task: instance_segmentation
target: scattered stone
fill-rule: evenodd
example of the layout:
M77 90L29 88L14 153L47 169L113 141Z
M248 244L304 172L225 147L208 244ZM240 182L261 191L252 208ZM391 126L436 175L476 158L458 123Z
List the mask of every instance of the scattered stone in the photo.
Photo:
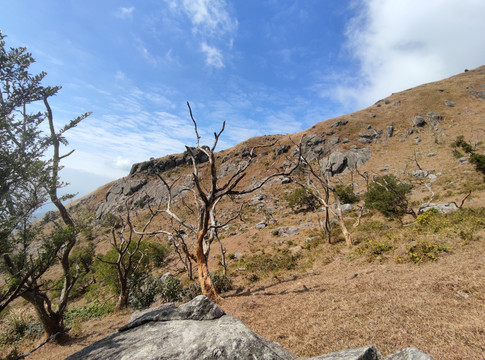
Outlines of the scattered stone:
M347 138L344 138L342 141L343 144L349 143L351 141Z
M234 162L227 162L229 163L225 163L219 167L217 175L219 179L220 178L230 175L233 175L237 170L238 168Z
M422 140L418 137L417 136L414 138L414 142L416 143L420 143Z
M392 137L394 130L394 126L395 125L391 124L386 127L386 131L387 135L389 138Z
M325 133L327 134L325 135L330 136L334 134L334 131L332 130L330 130Z
M428 153L427 156L429 157L433 157L437 155L437 153Z
M467 164L468 162L468 158L466 157L461 157L459 160L460 163L463 164Z
M414 177L419 178L423 178L427 177L430 173L428 170L416 170L412 173Z
M401 101L398 101L396 102L392 105L397 106L401 105Z
M431 183L435 182L437 178L437 176L433 174L429 174L427 178L428 178Z
M431 203L427 204L422 204L419 210L419 214L423 213L431 209L436 209L438 212L447 214L450 213L457 211L459 209L457 205L454 203L440 204Z
M290 177L286 177L286 176L282 178L281 183L283 184L287 184L292 182L290 181L292 181Z
M252 204L254 205L264 201L266 197L266 195L262 194L257 194L252 197Z
M442 117L441 115L433 112L429 112L431 113L428 113L428 121L434 126L438 126L443 118Z
M295 226L288 226L284 227L281 227L277 229L276 230L279 236L283 236L286 235L286 236L290 235L294 235L298 233L299 232L299 228Z
M288 145L281 145L274 149L274 152L276 156L278 156L282 154L287 153L291 147Z
M485 91L480 91L476 93L476 95L478 98L485 99Z
M165 283L168 278L173 277L172 273L168 272L165 273L160 277L160 281L163 283Z
M414 133L414 129L408 129L408 135L412 135Z
M413 126L418 127L423 127L426 123L425 119L421 116L415 116L413 120Z
M456 105L456 103L452 101L446 100L445 101L445 105L451 107L457 106Z
M260 222L257 224L256 224L255 228L259 230L264 228L268 225L264 222L266 221L262 221Z
M388 99L386 99L384 103L387 105L391 103L392 102Z
M370 345L372 346L367 346L353 349L349 349L328 354L309 358L308 360L381 360L381 357L377 349L374 345Z
M333 128L346 125L348 122L348 120L342 119L343 120L339 120L330 126L332 127L330 128Z
M337 136L335 136L331 138L329 142L330 145L336 145L338 142L339 144L340 138Z
M241 252L237 251L239 252L235 252L234 255L234 259L239 259L243 257L241 256L243 256Z
M314 237L310 236L305 240L307 242L305 243L310 243L314 241Z
M342 204L341 207L342 212L347 212L352 210L353 209L353 205L351 204Z
M377 115L373 113L371 113L370 116L372 118L376 118Z

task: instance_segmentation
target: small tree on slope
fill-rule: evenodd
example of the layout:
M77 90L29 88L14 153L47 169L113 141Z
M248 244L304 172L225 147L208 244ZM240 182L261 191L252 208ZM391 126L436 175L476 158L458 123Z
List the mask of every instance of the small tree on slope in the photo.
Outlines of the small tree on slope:
M154 213L166 215L186 233L191 234L195 239L195 247L191 250L187 247L182 247L184 252L197 264L198 278L201 287L202 293L213 301L218 301L220 298L212 282L209 271L208 261L211 243L217 239L217 231L241 215L242 206L222 223L217 218L217 207L222 199L251 193L261 188L272 178L283 175L289 175L295 168L291 169L287 172L277 172L265 177L254 185L244 188L241 184L242 180L246 177L248 168L253 164L256 157L255 151L260 148L273 146L275 143L253 147L249 153L247 160L240 162L234 174L224 181L218 177L218 168L215 155L215 150L221 135L225 128L225 121L220 131L214 134L214 142L212 147L201 146L196 121L193 116L190 104L187 103L191 119L193 123L196 137L196 148L185 146L192 161L192 179L195 187L184 189L183 193L189 193L193 194L196 222L192 223L176 214L172 207L174 200L172 187L160 173L156 174L168 192L168 199L165 207L154 210ZM132 231L139 235L146 234L165 234L175 239L180 238L180 231L157 230L153 231L138 231L132 226ZM196 151L202 151L208 158L208 167L207 171L202 171L196 160Z

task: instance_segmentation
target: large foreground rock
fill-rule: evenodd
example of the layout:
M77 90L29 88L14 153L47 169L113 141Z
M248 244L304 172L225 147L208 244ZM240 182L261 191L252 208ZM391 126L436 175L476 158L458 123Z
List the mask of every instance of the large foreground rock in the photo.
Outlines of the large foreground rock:
M124 360L205 359L265 359L296 360L297 358L287 351L280 344L268 340L253 332L239 320L227 314L217 305L211 302L207 297L201 295L178 307L171 304L166 304L134 314L129 323L121 328L116 332L72 355L66 359L74 360L115 359ZM374 345L354 349L350 349L311 358L311 360L381 360L381 356ZM393 355L388 359L397 360L432 360L432 358L418 350L409 348Z
M146 313L122 328L120 330L72 355L68 359L90 360L99 359L141 359L145 360L158 359L282 359L296 359L278 344L265 339L250 330L239 320L225 313L220 307L201 295L189 302L176 308L172 307Z

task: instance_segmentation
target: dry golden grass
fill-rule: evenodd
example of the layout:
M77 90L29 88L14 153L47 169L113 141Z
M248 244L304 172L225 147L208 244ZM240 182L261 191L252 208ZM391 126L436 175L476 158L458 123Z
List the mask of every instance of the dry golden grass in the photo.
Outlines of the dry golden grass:
M279 280L269 279L256 285L243 295L231 295L223 302L223 309L244 321L250 328L263 336L280 343L290 351L299 356L313 356L346 348L375 344L385 356L406 346L415 346L439 359L481 359L485 351L485 264L483 254L485 250L485 241L481 239L462 248L454 254L446 255L437 262L429 262L421 265L407 264L399 265L392 262L381 264L369 264L363 261L350 261L343 256L327 265L315 264L312 270L302 273L289 274Z

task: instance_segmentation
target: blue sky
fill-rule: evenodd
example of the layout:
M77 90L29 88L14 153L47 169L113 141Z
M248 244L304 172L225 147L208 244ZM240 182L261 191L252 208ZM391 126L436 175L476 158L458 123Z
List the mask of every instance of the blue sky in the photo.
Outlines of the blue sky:
M485 64L485 1L481 0L227 0L159 0L155 1L73 0L1 0L0 28L7 36L7 46L26 46L37 60L34 71L47 71L46 84L64 86L51 103L59 127L83 112L93 111L92 115L68 133L69 147L77 150L65 162L63 178L71 183L71 191L86 193L110 180L126 176L132 163L183 151L185 144L195 145L193 129L185 103L189 100L199 125L203 143L210 143L212 134L226 120L226 130L221 138L220 149L226 148L253 136L292 133L306 129L315 123L368 106L392 93L427 82L437 80Z

